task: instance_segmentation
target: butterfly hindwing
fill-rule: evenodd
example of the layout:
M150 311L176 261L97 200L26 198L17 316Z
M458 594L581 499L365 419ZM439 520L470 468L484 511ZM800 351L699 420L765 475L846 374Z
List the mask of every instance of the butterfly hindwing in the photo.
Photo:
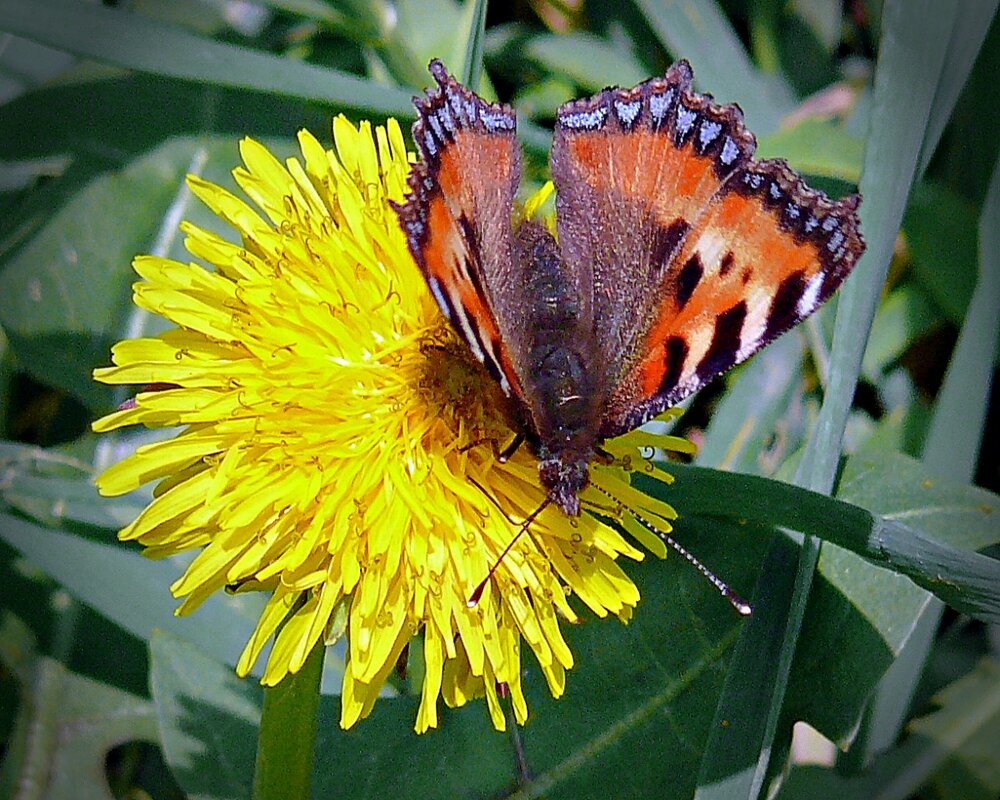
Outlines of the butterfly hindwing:
M502 330L497 320L511 303L502 288L512 283L507 277L513 262L512 211L521 171L514 112L507 106L487 103L450 76L440 62L433 61L430 68L438 87L415 101L418 117L412 132L421 157L408 178L410 192L404 205L396 206L411 251L441 309L478 360L483 362L508 396L521 397L521 389L514 370L508 344L510 332Z
M685 62L678 62L664 76L630 89L608 89L594 97L564 105L558 115L552 158L562 252L571 269L587 274L592 285L593 323L603 348L599 356L607 373L602 438L608 438L634 428L749 356L816 309L843 280L863 250L854 197L835 202L807 187L783 161L754 161L755 138L745 129L738 106L721 106L691 89L691 70Z

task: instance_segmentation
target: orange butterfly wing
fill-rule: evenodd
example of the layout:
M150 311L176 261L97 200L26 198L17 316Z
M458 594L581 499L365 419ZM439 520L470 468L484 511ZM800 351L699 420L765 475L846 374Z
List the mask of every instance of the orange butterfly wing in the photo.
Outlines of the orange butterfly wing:
M744 128L740 108L715 104L710 97L691 91L691 68L682 60L661 77L627 90L610 88L592 98L566 104L559 111L552 159L562 254L573 271L588 275L581 283L589 286L592 319L607 374L602 438L628 431L707 384L712 378L744 360L819 307L843 281L863 251L855 195L836 202L811 189L782 161L754 161L755 138Z
M512 222L513 204L520 177L520 156L514 112L507 106L487 103L451 77L439 61L433 61L429 67L439 87L414 101L419 115L412 132L422 160L413 166L408 182L411 191L404 204L396 206L410 249L443 313L508 396L521 397L522 393L508 346L509 332L501 330L497 319L512 302L497 287L508 286L513 244ZM509 313L505 319L518 319Z

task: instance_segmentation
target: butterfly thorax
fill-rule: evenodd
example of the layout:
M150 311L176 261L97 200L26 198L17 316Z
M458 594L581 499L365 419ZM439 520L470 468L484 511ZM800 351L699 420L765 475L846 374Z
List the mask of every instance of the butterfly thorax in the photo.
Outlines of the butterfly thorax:
M554 501L568 514L575 516L579 513L579 494L589 481L589 465L598 444L598 408L603 400L595 370L593 333L581 304L579 290L570 280L554 237L541 225L528 221L516 231L516 256L529 303L524 310L528 318L527 373L522 379L528 384L530 427L529 439L539 458L540 480Z

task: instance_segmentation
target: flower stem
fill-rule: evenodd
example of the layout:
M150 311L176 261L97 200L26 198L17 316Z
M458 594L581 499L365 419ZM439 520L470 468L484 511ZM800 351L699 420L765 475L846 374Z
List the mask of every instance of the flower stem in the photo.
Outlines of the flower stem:
M307 800L310 796L310 784L313 765L320 683L325 647L321 639L314 647L299 672L288 676L275 686L265 689L256 760L253 793L254 800L272 800L278 798L290 800Z

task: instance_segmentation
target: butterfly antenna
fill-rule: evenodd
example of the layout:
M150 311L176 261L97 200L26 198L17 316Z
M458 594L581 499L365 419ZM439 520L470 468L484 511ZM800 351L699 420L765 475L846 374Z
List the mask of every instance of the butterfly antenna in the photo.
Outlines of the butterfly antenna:
M477 606L487 585L504 559L521 536L527 532L531 524L537 517L552 501L552 496L547 496L545 500L520 524L517 532L505 547L491 567L483 580L477 585L467 601L467 607L472 608ZM500 511L504 518L513 525L518 524L506 514L495 499L474 479L469 480L480 489Z
M663 541L672 549L686 560L714 586L739 614L746 616L752 615L752 606L747 602L734 590L712 572L694 555L667 533L654 525L642 516L634 509L621 503L606 490L592 483L591 485L614 502L622 506L644 527Z

